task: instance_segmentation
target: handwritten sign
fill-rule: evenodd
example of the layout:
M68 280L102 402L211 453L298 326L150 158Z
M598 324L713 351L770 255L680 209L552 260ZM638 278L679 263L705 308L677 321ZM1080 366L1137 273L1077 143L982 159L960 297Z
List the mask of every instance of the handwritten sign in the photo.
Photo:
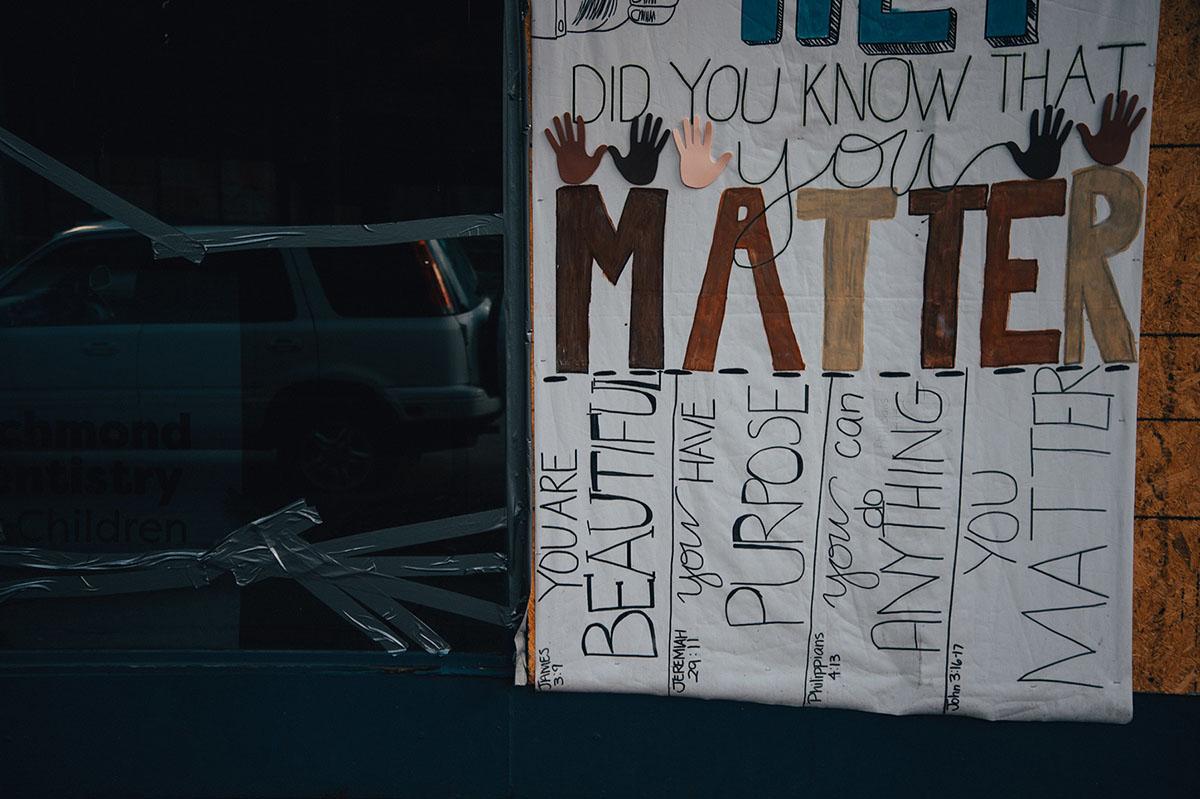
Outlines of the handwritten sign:
M534 0L532 22L535 595L528 676L538 689L637 692L908 713L948 713L990 718L1127 720L1131 714L1131 562L1141 260L1158 4L1101 0L1072 4L1017 0L937 3L817 0Z

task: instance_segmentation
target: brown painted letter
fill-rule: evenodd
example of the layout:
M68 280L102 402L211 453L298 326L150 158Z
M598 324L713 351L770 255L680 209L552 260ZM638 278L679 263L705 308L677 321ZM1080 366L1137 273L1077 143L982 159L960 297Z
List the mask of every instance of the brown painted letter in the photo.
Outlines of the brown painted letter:
M923 368L951 368L955 365L960 258L963 238L963 222L966 210L981 210L986 208L988 189L987 185L967 185L956 187L947 192L933 189L916 190L909 195L909 214L930 216L924 273L924 293L921 324L921 359Z
M864 288L870 221L893 218L896 207L896 197L889 188L843 190L803 189L796 192L797 217L806 220L825 219L824 240L824 335L822 365L825 370L856 371L862 367Z
M632 255L632 294L629 333L629 367L659 369L663 366L663 255L667 190L638 188L630 189L618 225L614 227L597 185L563 186L557 190L556 269L556 322L557 368L559 372L587 372L589 365L589 313L592 281L591 268L594 261L609 282L615 285Z
M1011 224L1014 219L1064 215L1066 180L1010 180L993 185L987 211L988 216L981 328L981 366L988 367L1057 362L1061 333L1057 330L1008 330L1008 325L1011 294L1036 291L1039 264L1034 260L1009 258Z
M773 369L781 371L803 370L805 365L792 327L787 303L778 277L762 192L757 188L728 188L722 193L706 270L697 305L684 363L684 369L712 372L725 313L728 290L735 253L740 250L746 253L751 266L761 316L772 358Z
M1068 235L1064 332L1065 336L1064 359L1065 363L1079 363L1083 358L1083 312L1085 308L1101 356L1105 362L1132 362L1137 359L1134 334L1120 300L1107 259L1129 247L1141 229L1144 188L1137 176L1125 170L1097 165L1074 172L1068 221ZM1097 195L1104 196L1110 213L1101 223L1094 222Z

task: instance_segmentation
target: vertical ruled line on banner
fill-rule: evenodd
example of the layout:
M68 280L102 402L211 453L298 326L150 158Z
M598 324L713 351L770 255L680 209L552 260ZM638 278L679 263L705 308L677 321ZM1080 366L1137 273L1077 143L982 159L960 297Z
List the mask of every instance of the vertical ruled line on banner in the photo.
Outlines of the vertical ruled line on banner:
M668 617L666 671L666 695L671 696L672 675L671 670L670 643L674 637L673 622L675 545L676 527L675 523L676 485L675 475L676 417L678 409L678 390L679 374L672 375L674 381L671 414L671 428L669 458L670 462L669 472L671 481L669 498L670 510L669 515L670 531L669 576L667 589L668 597Z
M961 534L963 486L965 459L965 442L967 410L969 399L969 368L963 368L963 406L961 428L959 474L956 527L947 615L943 697L943 715L948 712L949 675L954 594L957 571L957 560Z
M815 514L813 556L811 565L812 573L808 627L808 639L806 649L803 689L802 706L808 705L808 680L811 661L811 652L813 633L813 621L815 602L816 566L821 522L821 508L825 485L825 473L826 451L832 403L832 394L835 376L827 376L829 383L825 413L824 431L820 453L821 465L818 489L818 496Z

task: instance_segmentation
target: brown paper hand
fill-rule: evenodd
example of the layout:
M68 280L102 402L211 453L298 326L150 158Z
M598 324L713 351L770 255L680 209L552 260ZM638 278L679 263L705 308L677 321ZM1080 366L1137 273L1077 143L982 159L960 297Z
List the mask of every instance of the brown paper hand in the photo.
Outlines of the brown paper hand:
M562 180L569 184L579 184L588 180L598 168L607 149L607 145L599 145L592 155L587 155L585 123L581 117L576 117L577 132L572 126L572 121L569 113L563 113L561 120L556 116L553 121L557 136L557 140L548 127L544 130L545 136L556 153L558 170Z

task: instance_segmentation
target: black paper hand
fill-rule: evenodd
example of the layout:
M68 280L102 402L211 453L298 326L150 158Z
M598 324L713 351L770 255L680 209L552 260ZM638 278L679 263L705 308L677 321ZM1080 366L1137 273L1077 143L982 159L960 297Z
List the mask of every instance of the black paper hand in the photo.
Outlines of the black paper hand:
M1064 111L1060 107L1052 118L1053 107L1048 105L1044 109L1044 114L1039 131L1039 111L1035 109L1031 115L1029 125L1029 147L1023 152L1013 140L1005 143L1016 164L1025 175L1034 179L1045 179L1053 177L1058 170L1060 163L1062 147L1074 126L1071 120L1063 121Z
M670 134L665 132L659 137L663 122L662 118L647 114L644 118L641 135L639 139L639 118L635 118L630 124L629 147L627 154L623 156L617 148L610 145L608 149L617 168L624 178L633 185L642 186L649 184L655 179L660 155Z

